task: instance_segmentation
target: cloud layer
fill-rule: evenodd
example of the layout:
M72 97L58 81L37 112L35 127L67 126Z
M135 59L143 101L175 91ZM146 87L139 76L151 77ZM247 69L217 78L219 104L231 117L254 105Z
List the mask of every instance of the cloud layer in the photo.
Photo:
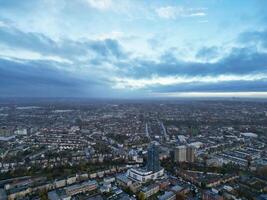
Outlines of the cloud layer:
M209 18L211 10L205 5L199 5L191 8L185 5L153 5L147 9L146 5L134 4L130 1L124 1L120 8L116 8L115 2L110 0L99 1L83 0L76 4L61 0L61 6L57 5L51 10L52 3L47 5L48 11L49 23L58 21L50 16L58 16L63 18L66 11L72 9L77 19L67 18L68 22L60 23L56 26L69 27L69 30L62 30L58 36L56 29L50 29L46 33L39 24L31 30L17 17L21 15L27 19L28 15L24 11L32 7L25 3L15 5L15 1L8 3L0 1L2 11L0 15L0 93L4 96L48 96L119 97L142 97L182 92L267 92L267 26L263 23L253 29L240 29L239 33L232 34L231 40L215 39L219 34L208 40L192 33L182 36L190 40L180 40L183 33L180 29L172 29L172 23L184 24L175 20L186 20L185 28L192 23L191 28L197 31L200 19L209 22L213 18ZM164 22L159 22L160 28L167 27L173 36L167 37L157 30L159 25L154 23L159 20L164 20ZM122 31L114 31L114 27L124 27L123 23L130 24L135 23L127 33L127 28ZM131 5L138 10L143 10L145 14L139 17L128 7ZM115 16L126 16L119 24L117 19L109 19ZM76 12L87 9L88 13L82 14ZM106 30L112 32L121 34L105 34ZM38 7L41 2L36 1L33 5ZM144 26L151 25L151 30ZM103 25L103 17L107 20ZM257 19L264 18L261 14ZM72 22L75 27L70 28ZM182 35L177 34L179 30ZM79 27L76 23L81 23Z
M156 13L157 13L159 17L169 19L175 19L181 17L202 17L207 15L206 10L208 9L204 8L188 8L173 6L168 6L164 7L160 7L156 9Z

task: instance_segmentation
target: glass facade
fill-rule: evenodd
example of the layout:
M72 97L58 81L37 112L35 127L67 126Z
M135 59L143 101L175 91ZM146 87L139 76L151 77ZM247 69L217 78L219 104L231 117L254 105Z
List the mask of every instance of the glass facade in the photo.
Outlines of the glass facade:
M147 158L147 170L150 171L156 172L160 170L159 152L159 150L157 146L154 143L150 145L148 149Z

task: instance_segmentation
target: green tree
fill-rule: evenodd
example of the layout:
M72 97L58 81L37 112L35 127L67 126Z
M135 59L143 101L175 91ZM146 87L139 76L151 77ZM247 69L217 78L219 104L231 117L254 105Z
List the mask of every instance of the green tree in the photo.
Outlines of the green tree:
M41 200L49 200L48 197L47 191L46 190L42 190L41 192L40 190L39 196Z
M138 199L141 200L145 200L145 194L142 192L140 192L138 196Z

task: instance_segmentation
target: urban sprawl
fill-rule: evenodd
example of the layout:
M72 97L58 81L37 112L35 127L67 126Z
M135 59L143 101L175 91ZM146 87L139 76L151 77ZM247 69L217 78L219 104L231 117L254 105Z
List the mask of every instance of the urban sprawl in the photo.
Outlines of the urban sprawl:
M13 200L18 199L33 200L86 200L119 199L123 200L146 199L172 200L179 199L195 200L199 199L210 200L231 200L242 199L267 200L267 101L248 101L236 99L222 101L216 100L165 100L130 100L121 101L48 99L40 101L23 99L11 101L0 100L0 200Z

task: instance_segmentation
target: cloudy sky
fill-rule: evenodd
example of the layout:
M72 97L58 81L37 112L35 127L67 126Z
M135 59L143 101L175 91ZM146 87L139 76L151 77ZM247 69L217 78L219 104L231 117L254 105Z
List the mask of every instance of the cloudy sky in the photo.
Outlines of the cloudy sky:
M55 97L121 97L125 98L158 97L224 96L229 97L267 97L267 0L130 0L0 0L0 96Z

